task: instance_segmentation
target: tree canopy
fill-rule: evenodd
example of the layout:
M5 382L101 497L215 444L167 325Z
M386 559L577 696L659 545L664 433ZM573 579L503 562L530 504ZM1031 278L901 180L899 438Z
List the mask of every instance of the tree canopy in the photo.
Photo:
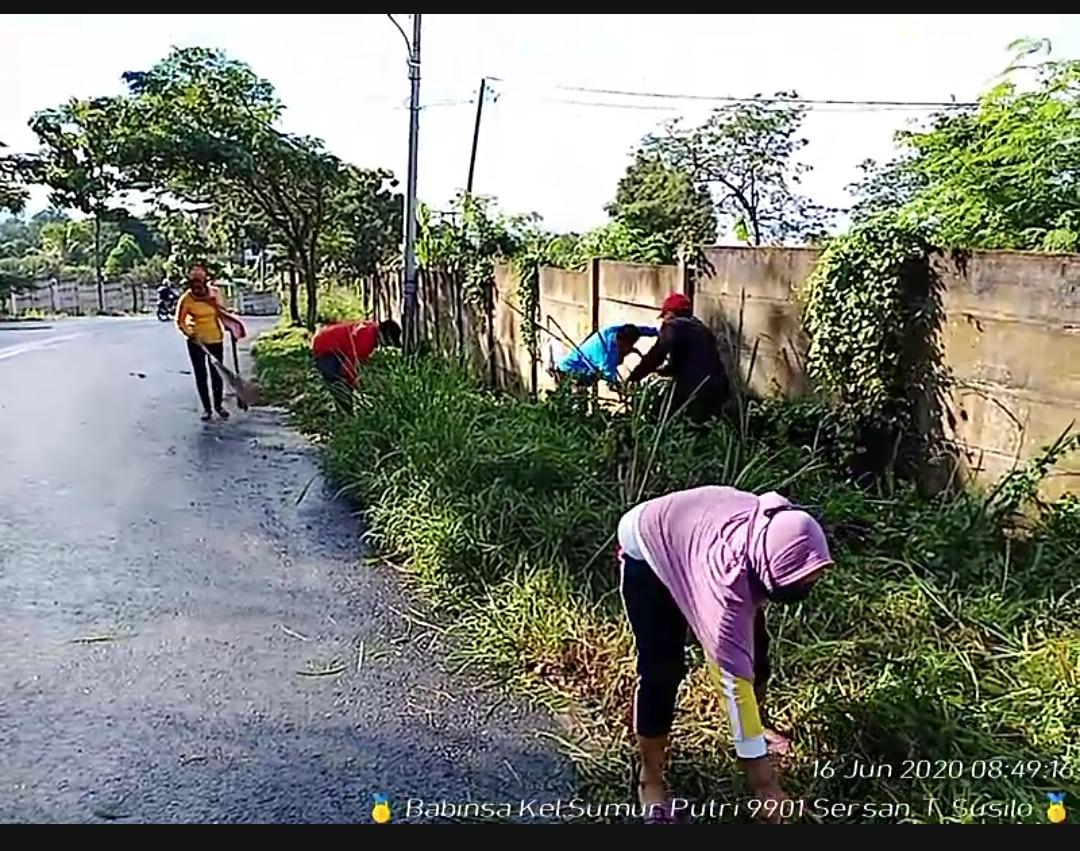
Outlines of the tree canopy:
M682 191L692 202L702 187L711 192L717 219L739 239L753 244L805 242L825 233L833 212L797 192L800 181L811 167L796 158L808 141L798 135L807 107L790 101L798 96L793 92L781 92L770 98L759 96L716 110L700 125L689 125L681 118L668 122L659 132L646 136L641 145L641 158L660 161L689 183Z
M0 212L18 213L23 209L28 194L21 177L18 159L5 155L0 157ZM0 142L0 149L5 148L4 142Z
M858 200L852 215L858 222L884 210L894 210L908 223L926 228L936 243L946 247L1057 250L1076 251L1080 246L1080 60L1028 61L1050 50L1048 42L1018 42L1016 59L999 82L984 93L975 107L937 114L925 129L901 131L896 137L902 153L888 164L864 163L865 178L852 188Z
M168 251L173 274L195 259L219 258L223 265L254 251L275 250L284 264L299 273L307 289L308 325L317 317L317 279L324 265L336 274L361 275L390 260L398 245L402 219L400 195L390 172L349 166L328 151L320 139L287 133L278 127L284 108L271 83L221 51L195 47L175 49L149 69L123 73L126 92L120 96L74 100L36 114L30 123L41 143L35 156L0 159L0 206L17 207L24 194L15 177L47 185L56 207L81 211L93 219L95 277L131 274L146 259ZM138 191L153 201L154 211L145 223L115 205L127 191ZM73 258L65 253L60 266Z
M39 139L40 147L37 155L23 159L23 171L28 177L49 187L51 203L60 208L78 210L92 218L94 227L93 262L98 289L99 307L104 307L101 231L102 222L114 211L113 201L126 186L119 165L117 128L122 127L124 104L119 98L73 99L62 105L38 112L30 119L30 126Z
M717 223L712 199L706 185L695 182L693 175L687 171L668 164L660 157L639 151L618 184L615 198L605 209L621 227L623 233L638 233L660 238L668 249L662 253L670 256L660 262L669 262L680 248L693 253L716 239Z
M116 244L109 253L105 262L105 275L112 280L116 280L126 273L131 272L140 261L144 259L143 253L136 239L130 234L125 233L121 235Z

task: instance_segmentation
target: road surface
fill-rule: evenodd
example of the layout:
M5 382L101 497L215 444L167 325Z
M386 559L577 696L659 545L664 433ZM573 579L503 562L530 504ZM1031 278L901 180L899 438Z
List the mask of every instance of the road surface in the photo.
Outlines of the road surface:
M385 794L400 821L406 799L493 802L554 799L573 787L569 768L535 732L551 724L468 678L444 673L438 634L413 613L390 572L360 565L359 524L321 481L310 447L282 425L281 412L262 410L203 425L184 349L171 326L148 319L99 319L0 326L0 822L370 822L373 794Z

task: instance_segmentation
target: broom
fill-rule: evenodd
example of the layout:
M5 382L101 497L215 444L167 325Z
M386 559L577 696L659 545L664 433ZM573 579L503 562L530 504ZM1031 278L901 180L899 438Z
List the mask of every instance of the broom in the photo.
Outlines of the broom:
M256 386L252 383L244 380L238 373L231 370L221 361L216 358L206 347L203 343L196 341L196 345L203 350L212 366L232 389L236 395L238 407L242 410L247 410L250 406L258 403L258 391Z

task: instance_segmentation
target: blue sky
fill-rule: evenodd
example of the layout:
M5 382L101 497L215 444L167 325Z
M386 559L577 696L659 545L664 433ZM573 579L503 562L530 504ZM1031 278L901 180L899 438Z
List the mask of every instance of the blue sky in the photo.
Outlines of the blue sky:
M423 20L419 192L422 199L439 207L465 182L477 90L481 76L496 77L497 100L486 104L477 164L476 191L494 195L508 212L539 212L552 229L582 229L604 222L603 204L608 201L638 139L668 117L702 117L708 108L698 103L583 95L558 86L736 96L792 89L809 98L916 100L972 100L1008 62L1007 44L1019 36L1049 36L1058 56L1080 56L1080 16L1057 15L897 16L549 15L424 15ZM286 129L321 136L335 153L360 165L389 167L404 179L408 118L405 49L401 36L384 15L95 15L5 15L5 49L0 55L0 139L16 150L33 149L35 139L25 125L31 112L73 97L119 92L121 72L150 66L174 45L218 46L272 81L287 106ZM803 185L819 202L842 206L860 160L890 155L893 131L913 117L911 113L835 110L812 113L804 128L810 141L803 158L815 168ZM568 100L589 100L630 105L634 108L582 106ZM36 194L33 206L44 205L44 194ZM409 15L398 18L408 31Z

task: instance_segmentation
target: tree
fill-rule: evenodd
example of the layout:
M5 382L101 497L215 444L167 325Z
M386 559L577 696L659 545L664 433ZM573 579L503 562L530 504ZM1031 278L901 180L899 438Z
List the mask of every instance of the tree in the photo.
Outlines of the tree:
M687 126L681 118L667 123L660 133L644 137L640 153L645 159L654 158L687 177L692 187L708 187L713 195L717 217L740 239L758 245L768 242L808 241L824 234L833 213L797 192L798 184L811 167L794 158L808 142L797 135L807 108L792 102L797 96L793 91L766 98L760 96L717 110L700 126Z
M331 269L340 277L360 277L372 274L395 259L403 226L403 196L394 190L398 185L391 171L363 169L347 164L342 171L341 180L333 189L329 205L329 221L320 238L319 248Z
M945 247L1077 250L1080 240L1080 60L1027 62L1029 57L1050 51L1047 41L1015 43L1017 55L1001 81L984 94L975 107L935 114L926 128L897 133L901 153L888 164L867 163L864 179L851 188L858 201L852 217L859 222L882 210L892 210L909 223L928 229L934 242ZM1033 85L1022 87L1017 78L1022 72L1033 77Z
M20 162L18 158L7 156L0 156L0 211L7 211L13 213L19 213L23 209L27 196L27 191L21 180L20 170ZM0 149L6 147L5 143L0 142Z
M27 162L27 172L34 179L51 187L50 200L58 207L78 210L92 217L94 233L93 263L98 292L99 308L104 309L104 283L102 264L101 227L112 210L110 203L125 186L118 168L118 139L116 131L122 124L123 100L116 98L96 98L88 100L72 100L61 106L36 113L30 121L30 127L37 135L41 144L40 152Z
M73 220L66 218L47 222L41 226L37 256L41 261L41 271L49 276L61 277L93 261L95 233L93 226L87 219Z
M707 186L695 183L690 173L667 164L660 157L639 151L623 177L619 181L615 199L606 208L606 212L629 230L661 238L668 247L661 262L672 263L680 249L695 254L703 247L716 239L716 216Z
M257 76L246 64L230 59L220 52L201 48L176 49L149 71L124 73L132 104L125 132L125 165L142 186L166 191L187 201L226 206L269 230L286 247L290 260L301 272L307 292L307 326L313 328L317 315L318 240L328 219L328 197L342 179L343 166L317 139L288 135L272 127L283 111L270 83Z
M110 280L117 280L123 275L133 270L145 257L137 241L132 235L125 233L119 239L108 255L105 264L105 272Z

